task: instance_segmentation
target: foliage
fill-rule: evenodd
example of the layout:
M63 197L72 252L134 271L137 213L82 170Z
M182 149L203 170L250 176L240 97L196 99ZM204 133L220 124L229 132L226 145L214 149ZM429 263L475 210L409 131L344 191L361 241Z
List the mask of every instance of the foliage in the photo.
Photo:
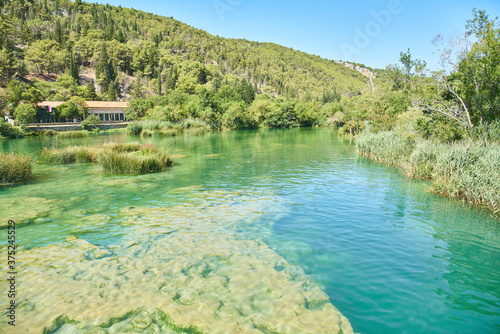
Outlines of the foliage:
M7 122L2 120L0 120L0 138L8 138L12 139L16 138L20 138L24 137L24 132L20 127L14 126Z
M36 110L32 105L28 104L21 104L16 107L16 108L14 112L14 117L17 122L21 124L27 124L32 122L35 121Z
M82 129L85 130L91 130L97 128L98 126L101 122L101 120L98 115L92 114L93 115L89 115L85 120L81 122Z

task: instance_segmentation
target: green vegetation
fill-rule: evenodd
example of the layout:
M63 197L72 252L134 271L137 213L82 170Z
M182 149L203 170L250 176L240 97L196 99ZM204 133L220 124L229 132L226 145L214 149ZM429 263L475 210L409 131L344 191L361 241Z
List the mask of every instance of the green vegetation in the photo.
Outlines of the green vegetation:
M26 3L22 0L0 1L1 28L0 33L7 38L1 40L0 85L6 89L1 90L0 108L4 113L12 114L20 104L34 105L43 100L68 101L50 115L45 109L38 109L34 118L40 121L82 119L86 113L77 99L98 100L114 100L132 96L131 107L127 116L129 120L150 119L177 122L190 118L201 119L215 129L227 128L234 129L255 127L264 122L264 127L309 126L324 116L323 112L330 116L333 104L368 91L370 87L368 78L359 72L334 61L307 54L274 44L216 37L175 20L132 9L83 2L73 3L67 0L52 0ZM247 111L261 93L270 100L262 119L254 119L260 115L248 115ZM308 109L311 115L302 120L303 109ZM289 110L292 103L300 103L296 110ZM90 79L95 72L96 81ZM293 119L280 120L280 116Z
M30 158L26 156L22 155L12 154L8 154L0 153L0 185L9 185L24 182L29 180L32 176L32 163Z
M98 115L92 114L93 115L89 115L85 120L81 122L82 129L85 130L89 130L98 129L98 125L102 122L101 121Z
M356 141L357 154L369 157L377 161L390 163L401 168L407 176L415 178L429 179L433 180L432 191L471 203L486 206L498 215L500 211L500 143L486 140L465 140L448 143L443 143L437 140L415 139L412 135L397 130L375 133L366 130Z
M126 143L109 143L104 145L91 147L83 146L72 146L61 149L45 149L40 153L39 163L46 164L98 163L102 167L104 171L116 174L139 174L159 172L173 163L169 155L165 150L161 150L150 144Z
M39 159L39 163L46 164L54 165L61 164L84 163L96 162L101 148L94 148L83 146L70 146L63 149L49 149L45 148L41 153Z
M73 138L84 138L89 137L89 132L87 131L66 131L62 132L58 132L57 135L58 138L66 139Z
M7 138L11 139L24 137L24 133L23 129L17 126L12 126L10 123L0 120L0 139Z
M341 111L335 121L342 124L341 133L360 134L356 140L358 154L398 166L410 177L432 179L432 191L487 207L500 215L500 123L499 119L500 63L500 29L496 20L490 20L484 11L473 10L474 18L467 22L467 32L465 37L474 36L470 49L452 49L458 45L467 45L466 41L452 43L451 47L441 46L443 37L437 36L436 43L441 47L443 60L452 66L450 73L444 71L430 72L425 69L425 62L412 59L410 52L401 52L400 65L391 66L376 79L382 82L375 94L350 99L351 107Z

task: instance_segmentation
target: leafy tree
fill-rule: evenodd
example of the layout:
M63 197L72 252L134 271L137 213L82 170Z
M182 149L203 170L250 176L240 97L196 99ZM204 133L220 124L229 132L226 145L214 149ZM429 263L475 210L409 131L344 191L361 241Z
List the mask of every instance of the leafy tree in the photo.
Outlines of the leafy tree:
M85 130L92 130L97 128L100 123L101 125L101 120L98 115L92 114L93 115L89 115L85 120L81 122L82 129Z
M64 67L66 60L66 55L64 51L60 50L57 42L49 40L43 40L33 43L28 49L26 53L26 61L28 64L28 68L33 71L40 74L48 73L48 74L60 72Z
M15 109L14 113L14 117L17 122L21 124L27 124L32 122L35 121L36 109L30 104L19 104Z
M65 102L58 107L57 110L59 117L64 119L67 121L68 119L77 118L83 116L83 113L74 102Z

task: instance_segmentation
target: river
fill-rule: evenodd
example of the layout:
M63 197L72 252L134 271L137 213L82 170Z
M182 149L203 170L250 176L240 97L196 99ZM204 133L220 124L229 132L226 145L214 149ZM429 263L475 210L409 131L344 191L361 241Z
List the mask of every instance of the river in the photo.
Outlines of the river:
M0 141L0 151L37 155L42 148L129 141L152 142L171 151L177 164L162 173L136 176L114 176L105 174L95 165L34 166L35 177L29 184L0 189L2 219L14 219L18 225L16 236L18 251L17 330L22 334L27 329L60 333L137 332L194 333L207 332L317 333L338 331L363 333L500 333L500 222L486 211L426 192L429 182L405 178L397 169L357 157L352 141L339 139L334 129L322 128L220 132L196 136L181 136L163 139L131 137L123 133L107 134L81 139L33 138ZM12 330L6 324L4 311L0 330ZM1 308L7 307L6 293L2 292ZM7 235L4 228L1 246L5 251ZM2 280L1 291L7 291L7 284Z

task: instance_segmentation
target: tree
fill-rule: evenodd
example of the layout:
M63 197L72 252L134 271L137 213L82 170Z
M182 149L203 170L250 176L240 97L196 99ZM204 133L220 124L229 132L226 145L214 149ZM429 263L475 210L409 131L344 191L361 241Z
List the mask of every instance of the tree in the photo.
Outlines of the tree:
M79 78L79 73L78 66L75 62L74 60L73 51L71 51L70 58L70 64L69 71L70 75L77 81L78 84Z
M34 43L26 50L26 61L30 70L42 74L47 73L49 74L59 72L65 67L66 61L66 55L64 51L60 50L57 42L49 40L42 40Z
M14 113L14 117L17 122L21 124L27 124L32 122L35 120L36 110L31 104L19 104L15 109Z
M64 118L66 120L83 116L83 114L79 109L77 105L73 102L66 102L62 104L56 109L58 110L60 118Z
M86 86L84 92L84 98L87 100L92 101L97 100L97 94L96 94L94 81L92 78L91 80Z
M91 130L97 128L98 126L101 122L101 120L98 115L92 114L93 115L89 115L85 120L81 122L82 129L85 130Z

